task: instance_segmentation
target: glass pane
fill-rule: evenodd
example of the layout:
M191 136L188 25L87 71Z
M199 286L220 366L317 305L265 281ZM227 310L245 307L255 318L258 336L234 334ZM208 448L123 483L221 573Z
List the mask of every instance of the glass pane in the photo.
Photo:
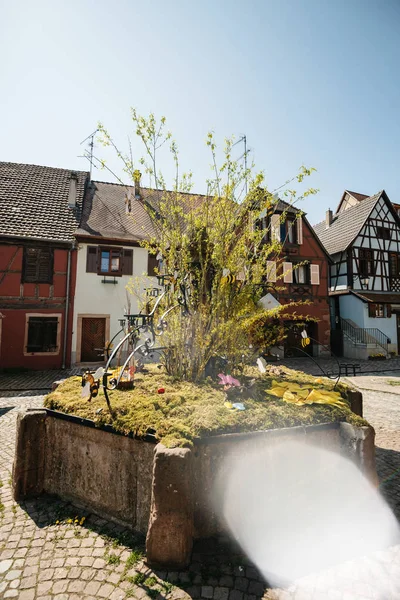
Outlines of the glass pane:
M102 251L101 254L101 272L108 272L109 270L109 258L110 252L108 251Z
M120 260L119 256L113 256L111 260L111 270L112 272L119 271Z
M294 222L289 220L287 221L288 235L288 241L289 243L293 243L295 242L294 233Z
M306 283L305 278L305 266L303 265L298 268L298 282L302 284Z

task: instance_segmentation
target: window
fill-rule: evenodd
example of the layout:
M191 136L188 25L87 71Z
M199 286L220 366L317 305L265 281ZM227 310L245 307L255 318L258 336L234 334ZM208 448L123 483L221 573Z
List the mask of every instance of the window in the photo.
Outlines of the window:
M128 275L132 275L133 271L133 249L113 248L107 248L92 246L87 246L86 268L86 272L91 273L96 273L99 275L111 275L115 276Z
M390 253L389 258L389 262L390 276L391 278L395 278L400 277L400 255L395 253Z
M369 317L374 318L390 318L392 314L391 311L391 305L387 304L383 304L371 303L368 305L368 309Z
M45 248L25 248L24 251L22 282L27 283L47 283L51 284L53 281L53 253L52 249L44 247Z
M380 226L376 228L377 233L377 237L378 237L385 240L390 240L391 238L391 232L389 228L381 226Z
M148 251L148 266L147 270L148 276L156 276L156 270L158 271L159 266L159 262L156 255L152 254Z
M373 275L375 271L374 266L374 255L373 250L364 248L359 248L359 276L364 277L371 275Z
M296 219L292 218L287 218L284 222L280 224L280 239L282 243L286 242L290 244L297 244L297 232Z
M294 283L299 284L309 284L310 282L310 268L308 264L303 264L298 266L293 269L293 277Z
M42 316L44 315L27 315L26 340L25 349L25 353L29 354L36 353L49 353L58 354L59 352L60 340L60 315Z
M99 273L106 275L120 275L122 270L121 251L118 249L106 249L100 248L100 258Z

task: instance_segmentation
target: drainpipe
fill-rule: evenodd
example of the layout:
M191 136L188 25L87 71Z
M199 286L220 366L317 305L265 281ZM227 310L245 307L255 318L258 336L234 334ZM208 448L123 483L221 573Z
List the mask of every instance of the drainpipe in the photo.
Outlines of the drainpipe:
M75 249L75 241L71 243L71 247L68 251L67 268L66 279L66 305L65 312L64 333L63 344L62 369L66 368L65 362L66 362L67 341L68 327L69 308L70 288L71 264L72 251Z

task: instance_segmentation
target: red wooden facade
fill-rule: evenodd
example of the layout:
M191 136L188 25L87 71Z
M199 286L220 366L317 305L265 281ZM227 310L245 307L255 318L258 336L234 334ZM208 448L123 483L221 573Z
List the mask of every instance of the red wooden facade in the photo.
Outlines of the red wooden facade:
M295 356L300 357L305 353L316 356L330 353L330 314L328 290L330 260L325 250L308 221L295 210L291 208L284 221L279 209L263 226L269 231L268 237L279 240L284 244L281 257L277 264L271 261L271 270L268 280L271 285L270 294L282 305L295 301L308 301L307 304L289 308L287 314L297 316L292 319L285 317L284 323L287 337L284 343L285 356ZM315 340L306 349L301 346L301 331L304 327L309 336ZM274 304L265 298L266 306L271 308ZM298 320L303 315L305 319Z
M37 243L31 240L24 242L16 239L14 244L11 240L0 244L0 368L55 369L70 365L72 329L73 302L76 274L76 251L65 245ZM24 282L24 253L37 247L45 249L46 253L50 252L52 272L49 278L49 283L41 283L30 281L35 278L31 276ZM68 254L70 253L70 284L68 310L66 310ZM65 343L65 325L66 313L68 321L66 345ZM50 347L45 340L46 336L52 342Z
M279 301L283 304L293 300L309 300L310 304L299 306L293 309L298 315L303 315L315 319L314 324L306 324L306 329L310 336L317 340L318 344L314 344L313 351L314 355L326 352L330 345L330 314L328 289L329 281L329 259L326 253L307 220L303 216L302 220L302 244L284 244L285 262L308 262L308 269L318 266L308 278L307 283L279 283L286 287L285 291L279 292Z

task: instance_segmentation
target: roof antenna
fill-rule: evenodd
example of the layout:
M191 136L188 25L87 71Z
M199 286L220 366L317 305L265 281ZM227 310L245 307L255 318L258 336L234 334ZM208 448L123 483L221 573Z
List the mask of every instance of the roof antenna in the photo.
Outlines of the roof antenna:
M84 139L80 144L81 145L85 143L86 141L90 139L90 141L88 145L91 151L85 150L84 157L85 157L89 160L90 164L90 181L91 179L93 163L93 156L94 140L95 136L98 131L98 129L96 129L96 130Z
M247 197L248 189L248 183L247 162L247 156L251 149L247 149L247 136L244 134L240 134L240 138L231 146L233 147L239 143L243 142L244 146L244 152L240 158L238 159L244 158L245 172L245 191Z

